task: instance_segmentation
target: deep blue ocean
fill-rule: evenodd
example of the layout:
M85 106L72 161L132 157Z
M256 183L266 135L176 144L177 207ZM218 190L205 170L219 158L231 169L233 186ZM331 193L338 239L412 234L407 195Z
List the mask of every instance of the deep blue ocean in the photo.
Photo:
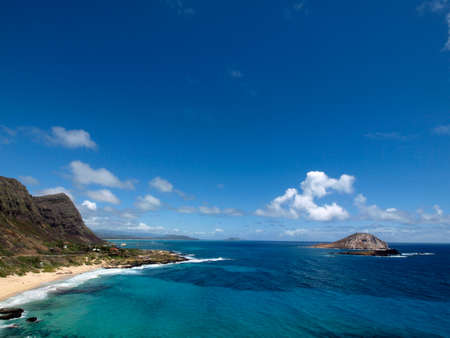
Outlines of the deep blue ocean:
M37 323L27 323L22 319L0 323L0 336L73 337L341 337L417 337L450 336L450 245L410 244L395 244L391 245L407 255L398 257L367 257L335 255L331 249L311 249L303 242L201 241L125 241L128 247L175 250L194 259L188 263L147 267L143 269L96 271L16 296L0 306L19 305L25 309L27 316L37 316L41 321ZM16 322L19 328L4 328Z

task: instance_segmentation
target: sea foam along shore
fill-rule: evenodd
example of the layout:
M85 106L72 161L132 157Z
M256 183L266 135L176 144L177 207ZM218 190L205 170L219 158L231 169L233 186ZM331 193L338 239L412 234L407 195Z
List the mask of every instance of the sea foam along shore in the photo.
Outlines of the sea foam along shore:
M100 269L102 265L80 265L82 266L63 267L53 272L46 272L36 273L30 272L22 276L14 275L0 278L0 303L7 299L15 296L25 291L39 287L47 283L69 279L75 276L91 271Z
M0 308L5 307L12 307L27 303L44 299L51 293L60 290L73 288L91 279L97 278L101 276L119 274L135 274L144 269L151 268L157 268L169 265L191 263L199 263L221 261L226 259L221 257L215 258L206 258L202 259L187 255L187 261L165 264L150 264L126 269L120 268L105 269L100 265L87 265L75 267L66 267L50 273L30 273L23 276L9 276L4 278L0 278ZM69 272L70 270L71 274L63 274Z

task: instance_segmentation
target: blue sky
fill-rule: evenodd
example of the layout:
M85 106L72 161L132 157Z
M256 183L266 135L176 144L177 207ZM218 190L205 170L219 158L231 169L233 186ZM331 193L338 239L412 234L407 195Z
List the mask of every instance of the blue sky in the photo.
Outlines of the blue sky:
M233 236L249 239L291 240L332 240L356 231L370 231L389 241L419 241L450 242L450 97L449 93L450 25L450 1L285 1L281 2L152 1L120 1L34 2L8 2L0 5L0 135L1 175L21 179L33 194L67 191L73 198L88 225L95 230L118 230L139 233L175 233L215 239Z

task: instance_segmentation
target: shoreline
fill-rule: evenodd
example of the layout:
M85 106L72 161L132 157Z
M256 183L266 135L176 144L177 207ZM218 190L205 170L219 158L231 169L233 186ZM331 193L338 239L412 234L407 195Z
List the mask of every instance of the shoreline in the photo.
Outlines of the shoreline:
M39 288L49 283L62 280L69 279L78 275L103 268L103 264L98 264L96 265L86 265L66 267L62 267L53 272L42 272L38 273L30 272L22 276L12 275L0 278L0 302L3 302L26 291Z

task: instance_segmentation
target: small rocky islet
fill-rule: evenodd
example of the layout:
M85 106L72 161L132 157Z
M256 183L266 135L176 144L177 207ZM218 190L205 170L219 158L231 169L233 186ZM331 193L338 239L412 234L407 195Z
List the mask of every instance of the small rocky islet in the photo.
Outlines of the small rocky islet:
M387 256L398 255L401 253L397 250L389 247L389 245L375 236L371 234L367 233L356 233L351 235L337 241L330 243L322 243L311 246L313 248L338 249L344 249L347 251L339 251L334 254L347 255L372 256Z

